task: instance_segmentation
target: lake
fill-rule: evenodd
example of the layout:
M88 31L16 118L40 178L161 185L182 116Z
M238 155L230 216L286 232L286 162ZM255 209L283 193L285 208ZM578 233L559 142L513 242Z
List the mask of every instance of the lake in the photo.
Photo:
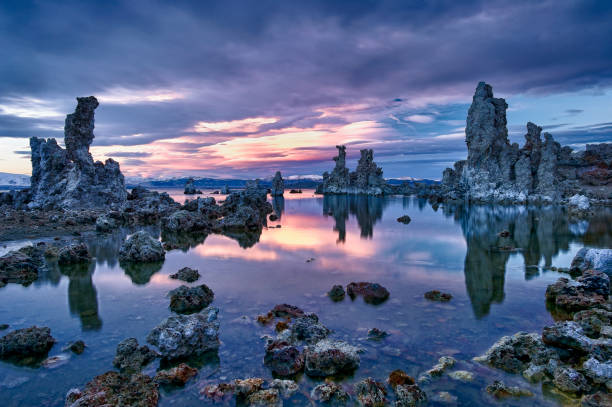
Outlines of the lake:
M0 361L0 398L2 406L63 406L66 392L72 387L82 387L94 376L111 370L117 342L133 336L143 345L148 332L170 314L167 292L183 283L168 277L182 267L197 268L202 276L194 285L205 283L216 293L213 305L220 309L220 352L197 360L198 376L179 389L161 389L160 406L214 405L200 393L204 385L248 377L272 377L263 362L266 335L274 335L274 326L260 326L254 318L285 302L317 314L324 325L333 330L332 336L363 348L360 367L352 376L340 379L348 385L369 376L383 381L393 369L401 369L415 377L433 366L441 356L449 355L459 360L455 368L474 372L475 380L466 384L445 375L422 387L433 405L449 405L436 401L438 392L449 392L460 406L492 404L492 399L483 389L495 379L530 389L536 397L502 401L498 405L560 405L564 400L542 385L532 385L519 377L472 362L502 336L521 331L538 332L554 320L546 308L544 295L547 285L564 275L550 269L569 266L574 254L582 247L612 247L609 213L602 213L591 220L568 220L560 208L461 206L435 209L425 201L410 197L316 196L309 189L302 194L286 194L284 199L271 200L280 220L270 223L257 241L240 242L221 235L191 236L180 250L169 251L162 266L122 269L117 260L119 247L132 229L86 239L95 260L87 267L64 269L53 267L29 287L12 284L0 289L0 322L11 325L8 331L34 325L50 327L57 342L48 356L61 355L58 363L45 367L23 367ZM381 305L366 304L361 298L332 302L325 294L334 284L346 285L353 281L372 281L386 286L392 295ZM303 375L298 378L301 390L284 405L311 405L306 396L318 381ZM449 303L427 301L422 294L434 288L454 295ZM88 345L82 356L61 351L66 344L80 338ZM377 327L391 334L382 341L367 340L367 330ZM31 242L14 241L1 244L0 255ZM157 361L145 368L144 373L153 374L160 365ZM407 225L395 221L404 214L413 220ZM178 202L186 198L178 191L169 191ZM510 231L511 238L499 238L499 232ZM159 230L152 226L148 230L159 236Z

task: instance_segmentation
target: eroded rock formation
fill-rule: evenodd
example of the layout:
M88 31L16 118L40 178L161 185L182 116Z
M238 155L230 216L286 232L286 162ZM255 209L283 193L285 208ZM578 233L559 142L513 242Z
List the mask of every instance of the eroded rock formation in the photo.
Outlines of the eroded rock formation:
M529 121L524 146L520 149L517 143L510 144L508 137L506 114L507 105L504 99L494 97L492 87L481 81L476 90L468 114L466 128L467 159L455 163L453 169L448 168L444 171L441 192L443 198L466 200L470 201L519 203L532 202L553 202L578 194L586 195L591 199L610 199L612 195L612 144L587 145L585 151L574 153L570 147L563 147L548 133L542 134L542 128Z
M355 172L350 172L346 166L346 146L336 146L339 155L333 158L336 164L331 173L325 172L323 175L323 181L317 188L316 192L320 194L356 194L379 195L387 194L391 192L391 188L387 185L383 177L383 170L374 163L373 158L373 150L369 149L360 150L361 155Z
M56 208L71 209L85 207L107 207L125 202L127 197L123 176L117 162L108 158L105 163L93 160L89 148L94 138L94 111L98 106L98 101L94 96L77 98L77 106L74 112L66 117L64 133L65 149L61 148L53 138L45 139L34 137L30 138L32 168L31 187L31 202L27 205L31 208L41 208L45 209Z
M271 193L270 191L271 196L283 196L284 192L284 182L281 174L279 170L275 174L274 178L272 180Z

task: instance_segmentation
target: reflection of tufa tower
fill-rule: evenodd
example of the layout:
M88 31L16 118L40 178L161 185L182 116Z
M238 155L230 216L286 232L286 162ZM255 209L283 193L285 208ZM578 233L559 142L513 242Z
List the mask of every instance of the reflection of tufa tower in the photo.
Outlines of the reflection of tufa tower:
M92 262L88 264L65 266L60 267L61 272L69 277L68 294L68 303L71 314L76 315L80 318L81 322L82 330L86 331L91 330L99 330L102 326L102 321L98 314L97 292L92 279L93 272L96 264Z
M323 214L333 216L335 221L334 231L338 231L338 242L344 242L346 239L346 220L348 220L350 214L354 215L360 228L360 236L363 238L372 238L375 223L382 218L383 209L389 202L386 198L362 195L325 195L323 199Z

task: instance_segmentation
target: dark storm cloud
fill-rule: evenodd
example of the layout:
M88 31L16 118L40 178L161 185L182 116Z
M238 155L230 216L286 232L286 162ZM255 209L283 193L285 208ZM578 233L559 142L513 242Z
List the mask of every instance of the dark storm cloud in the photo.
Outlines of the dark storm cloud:
M73 111L75 95L104 95L121 88L131 91L167 89L175 91L183 97L160 103L148 100L135 103L102 102L96 117L96 146L148 144L156 140L178 138L199 121L228 121L257 116L278 117L279 121L268 128L344 123L343 115L326 117L314 112L320 107L364 103L385 108L393 104L428 102L444 104L448 94L468 102L477 81L488 80L499 94L567 92L587 88L605 88L612 83L612 2L600 1L432 1L227 1L71 1L35 2L23 0L0 3L0 96L28 96L56 102L59 110L66 113ZM49 130L49 121L0 116L0 137L61 136L61 131ZM414 155L437 148L458 152L465 149L462 139L444 143L436 141L404 151ZM248 133L206 134L215 143L219 138L248 137ZM572 116L580 113L580 108L565 111ZM392 154L382 146L378 155Z

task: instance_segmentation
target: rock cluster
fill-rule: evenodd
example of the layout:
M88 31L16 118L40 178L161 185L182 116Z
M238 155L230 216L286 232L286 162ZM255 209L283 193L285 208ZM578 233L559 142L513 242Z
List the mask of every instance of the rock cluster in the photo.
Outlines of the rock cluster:
M153 361L157 356L157 354L145 345L141 346L140 347L136 338L128 338L118 344L115 357L112 364L123 372L132 373L141 371L143 367Z
M66 117L64 132L65 149L61 148L55 139L43 139L35 137L30 138L32 170L29 208L62 208L67 209L117 206L126 201L127 193L124 183L124 178L116 161L108 158L105 163L93 160L89 148L94 138L94 111L98 106L98 100L92 96L77 98L77 106L74 112Z
M8 359L10 358L21 359L29 357L41 357L46 355L56 341L51 335L50 329L46 327L42 327L32 326L33 327L15 330L0 338L0 359Z
M26 246L17 250L9 252L0 258L0 287L10 283L22 284L27 286L38 279L38 273L45 268L45 264L43 256L43 252L36 247L32 246Z
M447 168L444 172L440 194L446 199L456 199L480 202L501 202L514 203L537 202L553 202L579 194L585 195L592 199L610 199L612 191L612 144L587 145L585 152L573 152L570 147L563 147L548 133L542 134L542 128L532 123L528 123L524 146L520 149L517 143L509 144L506 115L507 104L504 99L494 97L492 87L481 81L477 87L468 114L466 128L467 159L455 163L453 168Z
M281 174L279 170L275 174L274 178L272 180L272 184L270 194L272 196L283 196L284 192L284 182Z
M563 278L548 287L546 294L549 303L554 309L553 316L565 319L543 328L542 334L519 332L512 336L503 337L482 356L475 359L511 373L519 373L532 382L551 382L559 391L576 396L585 395L584 400L596 400L597 396L588 394L601 389L612 390L612 361L612 306L610 302L610 281L606 274L598 270L587 270L574 281ZM490 392L497 396L512 395L495 383ZM584 263L585 253L579 253L575 262L580 264Z
M71 389L66 396L66 406L73 407L94 407L117 406L150 407L157 406L159 398L158 384L153 381L149 376L143 374L125 375L112 371L110 371L95 377L87 384L83 390L77 389Z
M369 149L360 150L361 156L357 165L356 171L350 173L346 165L346 146L335 146L338 150L338 156L334 157L335 166L331 173L324 172L322 183L317 186L316 193L323 194L356 194L379 195L388 194L392 192L392 188L387 185L383 177L383 170L374 163L373 158L373 150Z
M164 359L177 359L200 355L210 351L216 351L219 347L219 340L218 335L219 327L219 323L217 319L218 309L214 307L209 307L196 314L172 316L167 318L149 333L147 337L147 342L157 347L160 353Z

